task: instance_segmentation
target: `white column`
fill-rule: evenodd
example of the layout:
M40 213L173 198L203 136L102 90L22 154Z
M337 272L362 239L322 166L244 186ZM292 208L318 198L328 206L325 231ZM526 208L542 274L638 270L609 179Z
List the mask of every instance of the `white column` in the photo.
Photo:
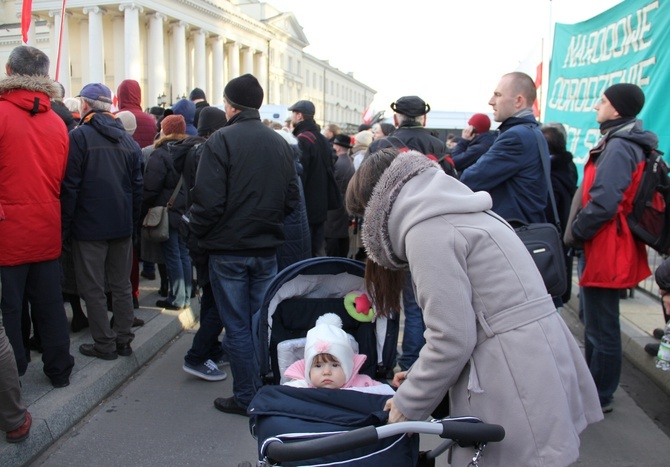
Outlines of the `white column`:
M59 68L58 81L64 86L66 96L71 96L71 90L70 63L69 40L69 34L68 21L71 14L66 12L63 24L62 39L60 58L60 63L57 63L58 49L58 43L61 36L60 32L61 22L61 10L53 10L48 13L54 18L54 22L52 42L52 51L50 59L51 75L55 80L57 67Z
M89 35L89 23L87 18L78 19L79 28L80 26L80 49L81 71L82 87L90 82L90 76L88 64L89 50L89 43L88 39Z
M268 85L267 62L266 56L263 52L259 52L254 55L254 65L255 75L259 81L264 91L265 99L264 97L265 103L269 103L269 89Z
M36 21L40 19L35 15L31 15L31 22L30 27L28 33L27 41L27 45L34 47L37 45L36 38Z
M125 79L133 79L139 82L141 77L140 60L140 54L141 50L140 45L139 13L143 12L143 8L134 3L126 3L119 6L119 10L124 13L124 18L125 60L124 64L125 68Z
M194 49L194 86L205 90L207 87L206 62L206 38L207 34L205 30L199 29L192 33Z
M173 38L173 55L174 59L172 65L172 91L171 102L175 102L178 95L188 95L186 75L187 70L186 63L186 36L185 32L187 23L180 21L171 23L171 27Z
M213 70L212 74L213 82L212 96L208 96L210 101L214 105L219 105L223 104L223 92L225 79L224 68L224 40L222 36L218 36L212 40Z
M145 96L145 101L149 107L157 105L157 97L165 92L166 75L164 53L164 35L163 22L167 20L166 16L157 12L147 16L149 20L148 55L148 81L147 96Z
M230 42L225 45L226 49L226 53L228 68L228 75L227 77L228 81L240 76L240 62L239 45L235 42Z
M277 78L273 81L272 86L273 84L272 103L275 104L281 104L281 85L278 78Z
M249 73L250 74L254 74L253 61L253 52L250 47L246 47L241 49L242 61L242 70L241 74Z
M89 64L90 82L104 83L104 52L103 25L102 16L107 11L97 6L83 8L83 13L89 15Z
M125 42L124 32L125 26L125 20L123 15L114 15L112 19L113 29L114 65L113 69L114 79L114 91L115 93L121 83L126 77L125 63L126 59Z

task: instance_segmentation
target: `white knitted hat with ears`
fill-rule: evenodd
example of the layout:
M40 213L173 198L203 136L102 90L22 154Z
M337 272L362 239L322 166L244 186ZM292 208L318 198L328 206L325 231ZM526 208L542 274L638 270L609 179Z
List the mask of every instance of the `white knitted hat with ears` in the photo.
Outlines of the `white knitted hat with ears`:
M354 351L350 343L348 335L342 328L342 321L340 317L333 313L327 313L318 318L314 327L308 331L306 338L305 351L305 377L306 381L310 380L309 373L314 359L316 355L325 353L330 354L338 359L346 376L346 382L348 382L352 376L354 364Z

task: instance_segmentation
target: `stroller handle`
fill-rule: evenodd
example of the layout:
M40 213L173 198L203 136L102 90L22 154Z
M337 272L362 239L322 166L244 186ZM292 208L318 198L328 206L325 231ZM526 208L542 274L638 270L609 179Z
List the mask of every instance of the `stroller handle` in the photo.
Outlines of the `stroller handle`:
M375 426L368 426L362 428L329 436L292 443L283 443L278 439L271 439L266 441L265 454L271 462L297 461L324 456L373 444L379 439Z
M313 439L289 443L282 443L280 439L267 439L264 448L264 453L271 462L298 461L320 457L373 444L379 440L393 436L409 433L418 433L438 435L442 438L454 440L459 446L465 447L488 442L495 442L503 440L506 432L501 425L484 423L476 417L455 417L439 420L427 421L410 421L391 424L378 427L370 426Z

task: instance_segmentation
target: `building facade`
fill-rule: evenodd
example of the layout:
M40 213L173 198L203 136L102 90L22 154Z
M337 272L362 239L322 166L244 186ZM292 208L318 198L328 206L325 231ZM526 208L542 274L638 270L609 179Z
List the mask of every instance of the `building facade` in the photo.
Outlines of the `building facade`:
M304 52L309 43L293 14L279 11L269 4L254 0L205 0L115 1L67 0L64 16L61 0L32 0L32 20L27 43L44 51L51 59L51 75L66 87L66 96L73 96L88 82L102 82L115 91L123 79L136 79L142 87L143 106L168 105L187 96L194 87L204 89L210 104L223 104L223 88L230 79L250 72L260 80L265 92L265 104L289 105L300 99L308 99L315 103L318 123L359 124L365 109L374 99L375 91L354 78L351 73L345 73ZM18 0L0 0L0 65L5 63L11 50L22 43L20 17L22 1Z

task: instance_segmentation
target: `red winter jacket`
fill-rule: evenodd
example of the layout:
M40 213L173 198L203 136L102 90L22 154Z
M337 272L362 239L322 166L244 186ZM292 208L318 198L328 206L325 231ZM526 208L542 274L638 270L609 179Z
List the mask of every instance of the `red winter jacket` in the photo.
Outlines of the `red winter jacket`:
M645 244L634 238L625 219L632 209L632 203L640 181L644 167L644 153L642 146L656 147L658 140L653 133L642 130L640 121L634 121L619 127L613 128L590 153L588 161L584 168L582 203L583 208L573 223L573 235L584 240L584 250L586 257L586 265L580 280L580 286L608 288L628 288L633 287L650 275Z
M125 79L119 86L117 91L118 105L119 111L129 111L135 116L137 127L133 135L133 139L139 144L140 148L144 148L153 145L155 137L157 133L157 126L155 118L142 110L141 101L141 89L138 82L130 79Z
M69 141L66 127L61 118L51 110L50 96L58 96L59 90L48 77L11 75L0 82L0 202L5 218L0 223L0 266L13 266L57 259L61 253L61 205L59 200L61 184L65 171L69 147Z

